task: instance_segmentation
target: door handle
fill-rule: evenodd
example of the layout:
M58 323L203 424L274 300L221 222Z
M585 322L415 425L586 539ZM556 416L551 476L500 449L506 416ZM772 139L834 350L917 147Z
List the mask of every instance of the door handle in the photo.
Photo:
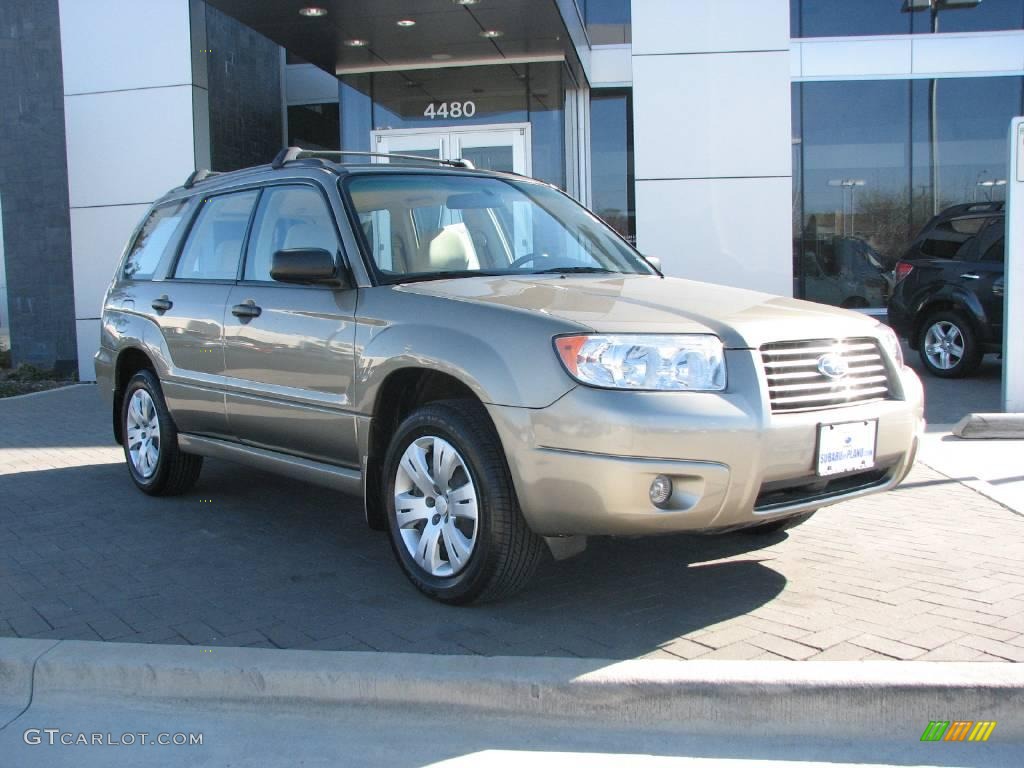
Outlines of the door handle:
M262 309L251 300L244 303L233 306L231 311L234 316L243 319L251 319L261 316Z
M973 280L980 280L980 275L973 273L965 273L960 275L960 278L964 279Z
M173 302L165 295L164 295L154 300L151 305L154 310L161 314L167 311L173 307Z

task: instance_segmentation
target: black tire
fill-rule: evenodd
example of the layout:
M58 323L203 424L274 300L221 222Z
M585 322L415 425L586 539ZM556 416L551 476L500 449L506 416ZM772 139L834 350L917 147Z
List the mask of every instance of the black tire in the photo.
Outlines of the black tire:
M182 452L178 447L176 426L167 408L158 379L152 371L142 369L130 379L123 392L121 413L122 439L126 463L131 477L136 486L146 494L156 496L180 495L190 490L199 477L203 462L203 457ZM140 389L145 391L151 399L156 411L160 432L159 447L155 470L148 476L139 471L131 459L128 431L128 412L133 394Z
M447 400L428 404L417 409L400 424L390 443L385 460L382 484L390 541L395 556L407 577L424 594L443 603L460 604L489 601L509 596L523 588L533 575L543 555L544 541L530 530L522 516L499 438L484 408L478 403L468 400ZM425 436L439 437L453 446L464 462L477 493L476 542L466 564L452 576L436 576L416 563L400 533L396 513L395 493L397 473L403 454L414 441Z
M742 529L742 533L753 535L768 535L788 530L802 524L811 518L815 513L815 511L800 514L766 523Z
M967 317L957 311L943 310L928 315L920 327L917 340L917 347L922 364L930 374L942 378L961 378L969 375L976 371L982 361L983 353L972 324ZM931 328L940 323L948 323L955 327L963 341L964 354L956 364L949 368L940 368L928 358L926 339Z

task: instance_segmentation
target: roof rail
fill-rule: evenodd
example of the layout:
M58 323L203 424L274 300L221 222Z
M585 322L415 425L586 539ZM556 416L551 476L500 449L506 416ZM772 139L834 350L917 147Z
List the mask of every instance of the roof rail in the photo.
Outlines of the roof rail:
M220 172L215 172L205 168L193 171L187 178L183 185L183 188L190 189L196 184L216 175L220 175Z
M423 163L431 163L469 169L476 168L469 160L462 159L450 160L404 154L352 151L309 150L293 146L281 150L271 163L272 168L278 169L290 162L305 158L342 157L347 156L376 157L417 161Z

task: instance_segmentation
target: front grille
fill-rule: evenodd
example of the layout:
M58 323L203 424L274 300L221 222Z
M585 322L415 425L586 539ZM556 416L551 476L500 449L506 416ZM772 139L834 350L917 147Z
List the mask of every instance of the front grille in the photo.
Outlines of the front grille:
M767 379L772 413L830 408L886 399L891 395L888 371L877 343L873 338L853 338L849 339L825 339L769 343L762 346L760 352ZM818 368L822 356L832 354L848 367L848 372L840 378L829 377Z

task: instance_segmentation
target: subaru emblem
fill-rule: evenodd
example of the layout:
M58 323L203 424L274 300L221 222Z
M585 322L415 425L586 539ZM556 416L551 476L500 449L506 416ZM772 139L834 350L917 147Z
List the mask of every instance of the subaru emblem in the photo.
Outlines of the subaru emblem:
M826 353L818 358L817 363L817 368L820 373L831 379L839 379L844 377L849 373L849 367L847 361L841 355L834 353Z

